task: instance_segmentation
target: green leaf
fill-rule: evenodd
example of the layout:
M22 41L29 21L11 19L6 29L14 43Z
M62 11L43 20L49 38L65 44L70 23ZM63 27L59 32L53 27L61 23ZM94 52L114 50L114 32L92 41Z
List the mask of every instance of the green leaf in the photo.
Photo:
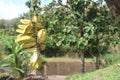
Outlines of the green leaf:
M19 68L15 67L13 69L18 71L22 73L25 73L25 71Z
M2 68L10 66L10 64L9 63L5 63L1 65L0 64L0 69L2 69Z

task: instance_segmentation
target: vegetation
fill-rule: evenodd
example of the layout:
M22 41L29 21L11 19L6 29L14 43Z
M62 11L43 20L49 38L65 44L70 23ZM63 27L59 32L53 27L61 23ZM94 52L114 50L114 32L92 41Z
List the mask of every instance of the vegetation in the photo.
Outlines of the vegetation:
M16 37L18 33L15 32L15 30L21 34L22 36L29 35L29 36L34 38L34 41L35 45L33 46L28 46L26 49L33 47L34 47L35 50L37 47L37 53L46 57L59 57L63 56L67 53L73 52L78 54L77 57L82 59L81 60L81 71L84 73L86 56L91 58L95 58L96 65L96 69L99 69L100 63L103 59L106 63L107 64L111 65L116 62L120 62L119 59L119 54L115 54L115 53L111 51L111 47L110 46L111 44L115 46L120 44L120 27L119 29L120 24L119 7L115 1L116 0L110 1L112 0L104 0L108 3L106 4L108 5L104 4L103 0L96 0L98 1L92 0L67 0L66 4L62 4L62 0L52 0L52 2L47 5L41 7L41 0L29 0L25 3L28 8L30 8L30 12L24 14L17 18L11 20L7 20L1 19L0 22L0 35L0 47L1 45L0 50L0 59L2 59L0 62L0 68L3 68L10 67L14 76L20 77L26 75L26 71L28 68L26 63L31 54L26 54L26 52L21 48L19 44L14 43ZM105 69L101 69L97 71L90 72L90 73L83 74L79 76L79 74L72 77L73 78L68 78L68 80L73 79L71 80L78 79L84 79L82 80L90 79L94 80L96 76L98 76L97 80L106 80L107 77L99 77L99 76L104 74L102 73L107 71L109 72L115 68L112 72L114 73L109 73L105 76L111 75L115 75L117 76L119 68L115 65L114 65ZM38 32L42 34L43 31L43 27L47 30L47 39L45 43L46 47L47 48L43 51L40 47L44 43L39 42L38 38L43 39L41 37L37 35ZM17 26L20 22L18 21L22 18L24 18L29 19L30 23L31 24L27 24L28 31L22 28L18 30L16 30ZM36 28L38 27L37 23L41 23L39 26L43 26L41 29ZM114 5L115 9L111 10L111 4ZM117 77L111 77L112 80L117 79ZM21 35L20 37L19 35L18 40L21 39ZM22 19L23 24L25 19ZM23 27L26 27L26 23ZM31 18L34 16L36 18ZM115 11L118 10L118 13ZM29 25L32 24L32 27ZM112 16L111 18L111 14L112 12ZM17 42L21 44L19 41ZM31 33L33 34L28 34ZM110 11L109 10L110 7Z
M84 58L84 54L87 53L92 54L95 58L96 56L96 69L100 68L99 67L99 63L100 59L99 58L101 54L107 53L107 51L109 48L110 43L117 43L115 42L120 40L119 39L114 37L117 36L118 31L115 31L115 29L114 25L111 25L112 20L108 9L106 5L103 5L101 1L97 1L97 2L91 0L87 1L81 0L73 1L67 0L67 4L66 5L62 4L62 1L60 0L58 2L53 0L50 4L44 7L41 12L40 20L46 28L47 32L47 39L46 44L47 49L43 53L48 55L51 52L53 55L54 57L55 55L54 53L59 53L56 55L60 56L60 52L56 52L56 50L58 51L62 51L59 49L63 49L64 51L70 51L77 52L80 56L81 54L82 65L83 65L81 69L83 73L84 71L84 62L85 62ZM54 51L54 52L52 52L51 51L51 50ZM66 50L64 50L65 48ZM112 36L113 35L115 36Z
M104 60L107 66L106 68L98 69L100 70L95 70L88 72L87 72L84 74L78 74L80 73L76 74L72 75L73 76L69 76L65 79L68 80L97 80L95 79L100 80L119 80L120 76L119 77L120 71L119 72L120 68L120 65L119 67L120 59L120 54L112 53L108 53L110 54L105 54L102 58L102 60Z
M102 58L106 63L107 65L111 65L115 63L118 63L118 65L120 61L119 57L120 59L120 54L112 53L108 53L110 54L105 54Z
M70 77L67 77L66 80L97 80L95 79L100 80L119 80L120 78L119 73L120 75L120 67L116 65L113 65L106 68L102 69L101 69L94 71L88 72L84 74L76 74Z
M3 44L5 45L4 50L7 52L3 54L2 53L2 58L0 62L0 69L4 69L4 68L8 67L12 70L11 71L7 73L11 74L9 75L17 78L23 78L25 75L26 77L26 75L28 68L27 70L28 63L27 65L28 59L30 56L30 54L26 54L22 48L21 48L19 44L15 44L14 40L15 38L16 37L12 36L1 35L0 40L2 40Z

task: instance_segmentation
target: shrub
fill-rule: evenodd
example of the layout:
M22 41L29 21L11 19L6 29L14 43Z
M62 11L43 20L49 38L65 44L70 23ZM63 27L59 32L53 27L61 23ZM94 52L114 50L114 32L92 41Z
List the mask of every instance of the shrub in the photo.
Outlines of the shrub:
M0 29L0 34L9 35L16 35L18 33L16 33L14 28L6 28L4 29Z
M113 52L114 53L109 53L104 55L103 58L105 61L107 65L108 65L120 62L120 54L115 53Z

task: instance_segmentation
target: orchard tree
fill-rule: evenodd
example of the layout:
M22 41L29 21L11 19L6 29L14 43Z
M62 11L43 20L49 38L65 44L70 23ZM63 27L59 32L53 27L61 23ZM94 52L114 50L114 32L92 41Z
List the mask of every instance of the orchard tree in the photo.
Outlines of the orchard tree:
M77 28L70 24L74 22L72 19L72 16L71 11L69 11L66 7L66 5L63 5L61 1L60 0L57 2L54 0L50 3L50 4L44 7L43 10L44 13L41 15L40 20L46 28L47 30L47 37L48 35L46 43L47 47L46 53L50 55L52 55L50 54L49 54L51 50L53 51L54 49L54 52L59 52L61 48L69 47L70 42L75 42L75 38L76 39L74 35L73 36L73 32L75 32L75 28ZM56 56L62 55L60 54L60 52L59 54L51 54Z
M100 68L99 67L99 57L102 53L107 51L109 42L109 36L107 36L111 34L111 32L109 32L110 28L111 27L109 23L111 23L111 19L109 15L109 11L107 7L99 2L95 2L91 0L87 1L83 0L77 0L75 1L67 0L67 4L66 5L62 4L61 0L60 0L57 2L54 0L51 3L43 8L43 12L44 12L41 16L40 21L46 26L48 38L47 42L48 46L57 49L55 48L59 48L64 45L64 46L68 46L76 48L75 50L80 54L81 58L81 72L83 72L84 74L85 68L85 63L84 54L88 51L96 57L96 69Z
M119 28L114 25L111 25L112 21L112 19L110 15L109 10L105 4L104 5L102 0L97 1L91 0L77 0L75 1L67 0L69 7L69 8L71 12L74 16L76 18L71 18L75 20L74 25L75 26L77 26L76 34L77 32L76 38L77 36L76 42L78 53L82 54L81 55L81 61L82 68L81 66L81 71L84 72L84 54L87 52L95 56L96 58L96 69L99 69L100 62L100 58L99 58L102 54L106 53L109 47L110 43L115 43L117 44L119 40Z
M114 25L114 28L112 33L114 34L111 34L115 37L111 40L113 43L114 44L120 44L120 7L119 3L120 5L120 0L105 0L111 12L112 18L115 20L111 23L114 23L110 25Z

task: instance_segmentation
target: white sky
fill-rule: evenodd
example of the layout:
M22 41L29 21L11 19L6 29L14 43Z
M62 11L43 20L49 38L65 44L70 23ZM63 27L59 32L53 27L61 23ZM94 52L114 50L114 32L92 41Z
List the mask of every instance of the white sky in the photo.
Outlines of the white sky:
M25 4L26 1L29 1L27 0L0 0L0 19L11 19L19 16L20 14L28 12L29 10ZM53 0L41 0L41 5L45 5L51 2ZM67 2L65 1L67 0L63 0L63 3Z
M18 6L18 3L15 3L18 1L14 2L16 0L8 0L10 1L4 0L0 0L0 19L3 19L1 18L6 19L10 19L20 16L18 15L24 13L22 12L27 12L29 9L24 5L26 4L21 2ZM26 0L22 1L24 2ZM20 4L21 4L21 5L20 6Z

